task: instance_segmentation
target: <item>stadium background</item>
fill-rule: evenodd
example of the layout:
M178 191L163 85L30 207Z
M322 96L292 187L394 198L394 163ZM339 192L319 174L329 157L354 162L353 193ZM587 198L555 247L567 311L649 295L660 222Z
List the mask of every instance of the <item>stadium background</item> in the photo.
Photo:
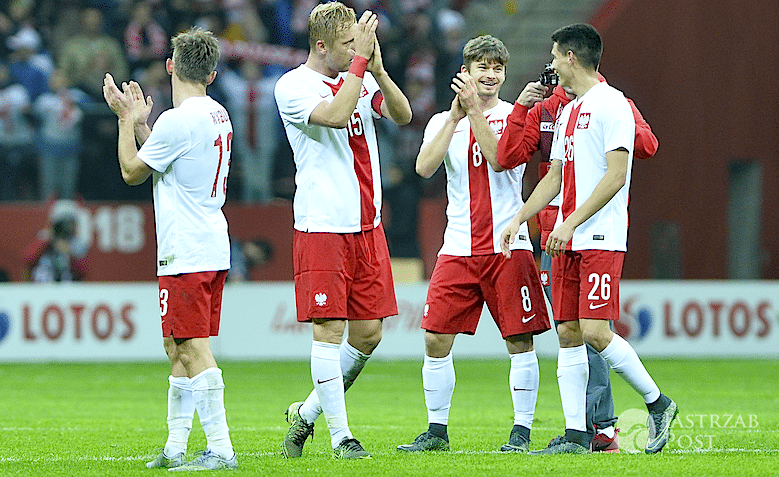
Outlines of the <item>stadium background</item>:
M426 182L413 176L413 162L427 117L448 105L452 54L446 57L449 27L455 43L486 32L504 39L513 56L501 98L511 103L527 81L533 81L549 58L549 35L559 26L583 20L594 24L604 37L605 48L601 70L609 82L633 98L661 142L656 158L635 163L631 195L631 229L625 271L627 295L637 297L623 313L623 334L652 338L652 346L669 355L777 355L775 327L779 321L779 244L774 235L779 226L779 167L776 160L779 137L779 68L768 58L769 48L779 40L779 3L763 0L751 2L595 1L390 0L356 2L356 9L373 8L384 13L383 50L397 80L415 97L415 125L384 132L389 141L380 145L391 161L385 174L385 217L401 298L408 303L411 324L442 239L445 202L443 172ZM150 184L130 189L121 182L115 155L115 123L98 97L84 103L83 137L74 208L83 242L87 244L85 284L0 284L0 359L116 359L116 345L126 342L131 348L157 336L154 309L154 232ZM260 297L277 298L289 292L291 275L291 201L294 169L283 132L266 139L276 141L272 198L261 201L244 199L240 164L247 159L236 154L225 211L235 241L262 241L267 248L265 257L248 272L248 283L230 283L237 303L225 322L252 324L260 335L277 324L278 304L263 306ZM222 31L226 52L223 72L238 71L247 59L262 64L267 79L305 59L304 42L283 28L294 28L294 6L306 2L170 1L151 0L147 3L173 26L187 20ZM1 61L10 62L17 50L12 41L26 23L41 31L39 54L49 54L56 69L57 56L56 32L77 32L80 10L91 6L104 14L104 33L122 43L133 5L128 1L29 1L6 1L0 9L7 21L0 21ZM12 283L29 278L24 251L47 224L58 198L39 194L35 161L25 162L8 198L0 203L0 266ZM235 33L234 11L255 6L261 19L288 19L289 24L266 23L259 42ZM421 333L410 326L407 335L397 335L404 346L380 346L398 356L421 352ZM479 328L486 341L465 341L464 354L502 354L487 326ZM291 357L307 357L308 333L290 323L284 332L298 340L281 348L300 351ZM126 359L151 358L162 353L155 344L147 356L127 355ZM263 316L248 316L242 311L259 303ZM146 335L138 322L154 325ZM127 321L136 324L129 342ZM242 357L269 357L258 351Z

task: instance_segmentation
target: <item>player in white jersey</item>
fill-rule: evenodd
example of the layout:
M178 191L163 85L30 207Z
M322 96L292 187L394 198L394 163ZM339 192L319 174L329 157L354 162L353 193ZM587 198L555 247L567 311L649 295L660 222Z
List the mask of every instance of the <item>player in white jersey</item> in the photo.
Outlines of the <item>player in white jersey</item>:
M552 166L502 235L502 248L505 256L511 256L510 246L521 224L536 214L562 190L562 199L555 228L549 235L545 248L553 260L553 302L560 346L557 375L566 423L565 435L552 440L547 448L534 454L589 453L589 443L585 419L585 397L588 374L586 340L644 399L650 414L646 453L660 452L669 439L671 424L678 411L675 403L661 392L628 342L611 331L608 320L619 319L619 286L627 240L627 201L633 152L635 124L631 108L621 92L598 80L597 71L602 51L602 38L591 25L575 24L557 30L552 36L552 65L559 77L560 85L577 96L562 111L557 121L551 154Z
M376 34L377 16L367 10L357 22L355 12L338 1L315 6L309 17L309 55L306 63L282 76L276 84L275 96L286 132L294 153L297 187L294 200L294 274L298 322L313 322L313 340L311 354L311 371L314 389L305 401L293 403L286 411L290 426L281 446L286 458L301 457L305 441L313 432L314 422L324 412L336 458L371 458L353 436L348 425L344 395L381 339L383 317L398 314L388 248L381 221L381 181L374 119L385 117L400 125L410 122L412 113L407 99L385 71ZM348 339L342 342L348 319Z
M455 373L451 351L457 333L474 334L485 302L505 341L510 358L509 384L514 408L514 423L508 442L499 449L508 452L527 452L539 384L538 362L533 346L533 335L550 329L546 303L525 223L512 247L515 252L512 258L503 258L500 247L500 233L510 222L516 209L522 206L522 177L525 165L505 171L497 164L497 144L512 106L498 97L505 78L509 52L499 39L486 35L471 39L463 49L463 64L452 85L455 95L450 110L434 115L428 123L416 164L417 173L428 179L444 162L447 175L447 226L430 283L421 326L425 331L425 354L422 376L429 423L428 430L417 436L413 443L399 446L398 451L449 450L447 425L455 381Z
M152 176L156 228L160 307L165 350L171 363L168 397L168 439L162 452L147 467L165 467L178 471L230 469L238 466L229 434L224 407L224 381L211 351L209 337L218 335L223 287L230 263L227 223L222 213L226 192L233 132L228 114L221 105L206 95L206 88L216 77L215 69L219 56L218 42L211 32L194 28L176 35L171 41L174 53L166 62L167 73L171 75L173 108L162 113L151 130L146 122L152 107L152 97L145 98L137 82L123 83L121 92L110 74L106 74L103 91L107 103L118 116L119 132L118 154L122 177L129 185L140 185ZM207 437L207 450L187 464L184 460L195 409Z

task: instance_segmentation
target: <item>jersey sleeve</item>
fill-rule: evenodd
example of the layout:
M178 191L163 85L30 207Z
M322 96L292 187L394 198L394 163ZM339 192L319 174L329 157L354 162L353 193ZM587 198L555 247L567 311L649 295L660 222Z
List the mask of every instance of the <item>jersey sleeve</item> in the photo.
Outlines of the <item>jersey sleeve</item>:
M327 100L318 94L317 90L310 85L307 85L294 75L284 75L279 80L276 85L274 92L280 115L283 119L293 124L308 125L309 120L313 111L318 105Z
M512 169L522 164L529 162L533 154L537 151L540 137L540 110L543 102L539 102L529 109L523 105L515 103L512 111L507 118L507 127L498 141L497 162L503 169Z
M381 113L381 105L384 99L383 95L378 84L375 79L370 73L366 73L363 80L363 85L368 92L368 95L371 99L371 112L374 119L379 119L383 117Z
M550 162L554 160L559 160L564 161L565 156L564 143L564 139L567 119L570 115L570 110L573 106L573 102L569 102L564 108L562 112L555 121L553 139L550 154Z
M173 161L182 156L190 149L191 145L190 131L183 119L176 113L173 108L162 113L155 123L151 133L141 148L138 152L138 157L152 169L161 173L165 171Z
M636 106L633 101L628 98L636 125L635 134L634 157L641 159L647 159L654 156L659 146L658 140L652 131L650 126L645 120Z
M634 147L635 127L635 121L630 106L624 96L620 93L609 96L609 101L605 101L600 105L606 108L604 113L599 116L603 118L604 146L604 153L623 148L629 151L633 151Z
M435 137L442 128L445 120L445 114L448 114L448 112L444 112L442 113L438 113L432 116L425 128L423 137L422 146L431 143Z

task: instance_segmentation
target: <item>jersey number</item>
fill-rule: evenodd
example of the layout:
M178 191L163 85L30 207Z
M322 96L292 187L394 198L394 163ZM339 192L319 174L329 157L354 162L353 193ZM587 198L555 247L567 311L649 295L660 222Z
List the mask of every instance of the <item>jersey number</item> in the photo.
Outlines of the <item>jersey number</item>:
M160 303L160 312L163 317L167 314L169 293L168 289L160 289L159 293Z
M606 301L610 299L610 286L611 278L609 274L598 275L597 273L591 273L588 278L588 282L593 284L591 291L588 295L588 299L592 301ZM597 295L600 291L600 297Z
M229 132L226 139L227 139L225 144L223 144L221 133L213 144L219 149L219 159L214 182L211 194L211 197L216 197L219 175L223 157L225 150L228 154L228 158L230 152L233 133ZM227 185L227 176L225 176L223 180L223 194L226 195ZM228 159L228 168L230 164L230 159Z
M529 312L532 311L532 302L529 293L529 288L526 286L521 286L520 292L522 299L522 305L525 312Z
M483 156L481 152L480 147L477 142L474 142L472 146L472 159L474 167L479 167L483 162Z
M350 137L361 136L364 132L364 128L362 120L360 116L359 112L355 111L351 117L347 126L348 133Z

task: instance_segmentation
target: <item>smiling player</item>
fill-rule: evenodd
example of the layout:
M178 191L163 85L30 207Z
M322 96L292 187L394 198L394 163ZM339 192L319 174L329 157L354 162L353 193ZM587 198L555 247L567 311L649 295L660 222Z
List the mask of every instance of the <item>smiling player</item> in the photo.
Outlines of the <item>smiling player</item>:
M522 205L522 177L525 165L504 172L497 163L497 144L513 106L497 97L505 78L509 53L500 39L487 35L471 39L463 49L463 67L453 80L452 88L456 94L449 110L432 116L426 128L422 146L416 162L416 173L428 179L444 162L447 175L448 223L430 283L421 327L425 330L425 355L422 373L429 428L410 444L398 446L399 451L449 450L447 423L455 382L455 374L451 351L457 333L474 334L485 302L506 343L511 362L509 382L514 408L514 424L508 442L501 447L501 451L527 452L539 383L538 361L533 346L533 335L550 329L546 304L526 225L513 245L514 255L508 260L500 254L500 233L512 218L512 212Z

